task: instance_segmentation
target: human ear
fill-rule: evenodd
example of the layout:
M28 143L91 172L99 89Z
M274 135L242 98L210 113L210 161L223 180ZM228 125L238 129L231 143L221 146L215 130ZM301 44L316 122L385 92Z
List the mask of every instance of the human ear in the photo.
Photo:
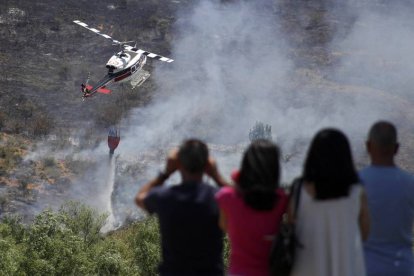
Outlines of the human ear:
M365 143L366 149L368 153L371 153L371 143L368 139Z
M400 146L398 142L397 144L396 142L394 150L394 154L395 156L398 152Z

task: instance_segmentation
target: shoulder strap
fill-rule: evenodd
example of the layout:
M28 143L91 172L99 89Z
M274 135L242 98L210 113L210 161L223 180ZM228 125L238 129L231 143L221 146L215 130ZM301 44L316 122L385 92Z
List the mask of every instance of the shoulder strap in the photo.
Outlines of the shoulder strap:
M294 204L293 215L296 219L297 211L299 205L301 190L303 180L301 177L297 177L299 178L294 179L293 184L292 182L290 197Z

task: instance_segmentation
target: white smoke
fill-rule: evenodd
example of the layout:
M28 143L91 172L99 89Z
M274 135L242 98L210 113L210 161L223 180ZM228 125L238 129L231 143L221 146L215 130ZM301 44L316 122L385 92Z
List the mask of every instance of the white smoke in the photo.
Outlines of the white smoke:
M185 138L198 137L212 144L234 145L248 142L249 129L258 121L271 125L274 138L285 154L295 154L284 167L283 180L288 182L299 173L309 140L319 129L329 126L338 127L351 136L357 138L359 143L372 122L389 114L383 112L385 103L381 98L371 97L371 93L375 89L368 86L364 88L342 85L329 80L329 75L320 74L318 70L311 70L294 66L290 56L292 49L286 38L290 35L281 30L282 23L277 11L260 9L254 1L236 1L226 4L205 0L196 5L191 12L178 17L175 28L178 32L173 43L172 58L176 60L172 64L162 65L156 64L156 69L152 77L158 88L151 104L144 108L135 110L128 120L132 125L125 134L119 150L122 155L132 154L138 156L142 152L152 148L167 148L179 143ZM241 150L233 154L219 154L219 162L226 165L222 168L227 175L233 168L237 168L240 162ZM345 67L341 64L338 75Z
M202 1L189 13L180 15L175 26L178 32L173 43L172 57L175 63L164 65L156 64L156 69L152 76L157 86L157 91L151 104L145 108L136 110L128 121L133 122L128 132L124 135L120 148L120 154L134 154L139 156L140 152L153 148L167 148L189 137L197 137L213 144L233 145L247 142L250 128L258 121L278 127L273 129L274 136L278 136L280 125L289 125L284 120L288 101L286 81L293 67L285 52L287 46L282 34L278 28L277 19L271 11L258 10L255 5L247 3L220 4L215 1ZM219 161L226 164L224 170L227 174L233 168L238 167L241 152L236 150L234 154L224 154Z
M414 85L414 55L412 50L414 46L414 20L412 16L414 9L412 1L350 1L349 8L355 18L355 22L345 38L338 36L332 44L332 49L341 55L340 61L335 71L331 76L336 82L343 83L352 89L356 89L358 93L354 95L357 105L361 107L361 112L357 113L355 119L363 123L366 127L359 129L360 136L364 136L369 126L375 121L381 119L386 119L395 123L400 131L400 141L404 148L398 156L400 160L399 164L407 169L413 170L414 159L408 155L407 145L411 145L411 132L414 115L412 108L414 97L412 89Z
M349 34L344 40L338 41L336 47L340 49L344 55L341 64L336 73L337 78L353 83L379 89L393 97L412 100L412 89L414 82L412 76L414 69L413 55L414 39L414 21L412 15L413 9L408 6L406 10L401 10L397 7L390 5L380 9L374 9L374 5L361 10L358 15L358 18Z
M133 122L136 122L126 137L130 137L131 145L126 146L126 140L122 144L128 148L158 146L181 141L185 137L196 136L214 142L232 144L247 140L249 128L258 120L268 122L274 113L276 106L283 106L284 81L292 65L282 51L284 42L274 23L271 14L258 15L251 5L245 4L222 5L209 1L202 1L190 15L184 15L176 22L179 33L173 45L173 53L174 63L163 66L156 65L158 69L152 75L158 86L157 93L152 104L143 110L138 110L134 116Z

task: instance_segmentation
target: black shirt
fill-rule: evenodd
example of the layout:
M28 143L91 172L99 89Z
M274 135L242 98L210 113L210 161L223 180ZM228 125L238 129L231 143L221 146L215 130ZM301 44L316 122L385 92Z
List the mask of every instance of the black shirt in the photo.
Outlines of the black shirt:
M145 199L144 203L147 209L151 213L156 213L159 219L160 225L162 249L162 261L160 265L160 271L161 275L223 275L223 262L222 258L223 240L223 234L218 225L219 213L218 207L214 198L217 189L205 183L188 182L179 185L167 187L164 186L155 188L150 191Z

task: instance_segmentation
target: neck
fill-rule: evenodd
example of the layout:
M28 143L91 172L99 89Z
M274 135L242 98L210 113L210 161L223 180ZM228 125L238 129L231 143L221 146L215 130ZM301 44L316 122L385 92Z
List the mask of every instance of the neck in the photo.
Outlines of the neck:
M184 172L181 173L183 183L184 182L201 182L203 174L192 174Z
M377 166L384 166L393 167L395 166L394 159L392 158L372 158L371 163L372 165Z
M376 166L380 166L393 167L395 166L394 159L394 158L398 151L399 145L397 144L390 145L386 146L382 146L369 141L367 143L367 149L370 156L371 162L372 165Z

